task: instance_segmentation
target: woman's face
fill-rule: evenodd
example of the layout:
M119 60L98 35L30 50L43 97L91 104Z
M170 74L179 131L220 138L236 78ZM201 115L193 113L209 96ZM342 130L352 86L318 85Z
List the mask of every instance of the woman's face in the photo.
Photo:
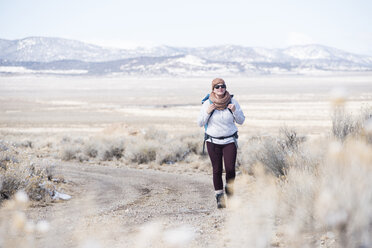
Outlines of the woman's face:
M213 90L216 95L219 96L224 96L224 95L226 91L226 85L224 84L217 84L216 86L215 84L214 90Z

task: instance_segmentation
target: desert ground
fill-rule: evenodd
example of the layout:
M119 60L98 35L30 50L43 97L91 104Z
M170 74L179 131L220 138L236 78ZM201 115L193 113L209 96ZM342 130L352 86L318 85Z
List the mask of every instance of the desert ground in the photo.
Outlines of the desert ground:
M64 178L64 183L57 186L59 191L72 196L70 200L50 201L46 203L33 202L25 211L27 218L34 221L45 220L51 225L47 233L33 236L31 242L24 236L6 242L22 247L31 244L35 247L147 247L151 244L155 247L233 247L232 235L226 234L228 211L216 209L209 162L206 156L200 162L193 157L189 162L180 161L173 163L137 162L116 158L102 161L79 158L66 159L60 151L90 138L94 140L131 138L132 145L143 141L140 135L151 130L160 138L157 133L166 133L167 139L156 141L167 149L176 145L172 142L180 136L191 137L201 144L203 131L196 122L201 106L201 100L211 89L211 78L94 78L39 76L25 76L0 76L0 140L14 142L30 141L33 145L24 149L25 163L52 164L56 176ZM340 98L345 99L345 110L356 115L362 107L372 106L372 73L313 76L255 76L244 78L225 78L227 89L241 105L247 119L239 129L240 149L244 149L245 140L255 137L269 137L277 135L279 129L284 126L296 129L298 136L313 137L328 137L332 126L331 117L334 109L333 102ZM281 246L273 241L270 246Z
M210 91L210 78L162 78L154 79L122 78L85 78L25 77L0 77L0 90L1 107L0 128L2 132L29 133L42 131L54 133L71 132L98 132L113 124L123 124L140 128L149 127L164 129L168 132L179 132L197 130L196 121L199 112L201 99ZM274 76L226 79L228 86L228 90L239 102L247 117L247 121L240 129L240 134L262 134L275 132L279 126L285 125L295 127L302 131L312 134L320 134L330 127L330 115L332 108L330 102L334 91L342 90L347 98L347 108L352 112L359 110L362 106L371 102L372 86L371 75L346 74L337 76L310 77L292 76Z

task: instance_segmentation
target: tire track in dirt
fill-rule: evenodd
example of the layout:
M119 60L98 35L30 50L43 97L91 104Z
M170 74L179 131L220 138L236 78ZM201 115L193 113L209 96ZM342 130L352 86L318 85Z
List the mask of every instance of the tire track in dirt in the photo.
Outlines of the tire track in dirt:
M216 210L211 177L206 175L182 175L166 172L133 169L122 167L118 167L64 163L56 169L56 173L60 174L75 185L72 192L64 192L72 195L72 200L65 202L54 203L47 207L30 209L28 214L34 218L42 218L48 220L51 225L51 231L48 236L38 238L38 247L78 247L86 239L97 239L105 247L133 247L136 241L135 237L142 226L152 222L160 222L164 229L168 229L183 225L187 225L193 228L195 232L195 239L192 246L205 247L215 245L216 236L222 229L225 212Z

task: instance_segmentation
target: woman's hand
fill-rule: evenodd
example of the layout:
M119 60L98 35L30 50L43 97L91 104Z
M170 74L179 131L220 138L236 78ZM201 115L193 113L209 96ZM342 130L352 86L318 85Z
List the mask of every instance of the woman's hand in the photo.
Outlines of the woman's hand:
M230 104L226 107L229 109L233 112L235 112L236 108L234 104Z
M213 103L211 104L210 105L207 110L207 113L210 114L216 109L216 105Z

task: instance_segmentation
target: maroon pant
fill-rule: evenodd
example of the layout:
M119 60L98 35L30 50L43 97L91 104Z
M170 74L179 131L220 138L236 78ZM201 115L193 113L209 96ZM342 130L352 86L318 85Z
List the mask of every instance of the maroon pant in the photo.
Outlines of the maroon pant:
M235 164L236 160L237 150L235 143L231 143L223 145L215 144L210 142L206 142L207 146L208 153L212 164L213 170L213 182L215 190L223 190L223 184L222 176L223 166L222 159L223 157L225 167L226 177L226 182L232 183L235 178Z

